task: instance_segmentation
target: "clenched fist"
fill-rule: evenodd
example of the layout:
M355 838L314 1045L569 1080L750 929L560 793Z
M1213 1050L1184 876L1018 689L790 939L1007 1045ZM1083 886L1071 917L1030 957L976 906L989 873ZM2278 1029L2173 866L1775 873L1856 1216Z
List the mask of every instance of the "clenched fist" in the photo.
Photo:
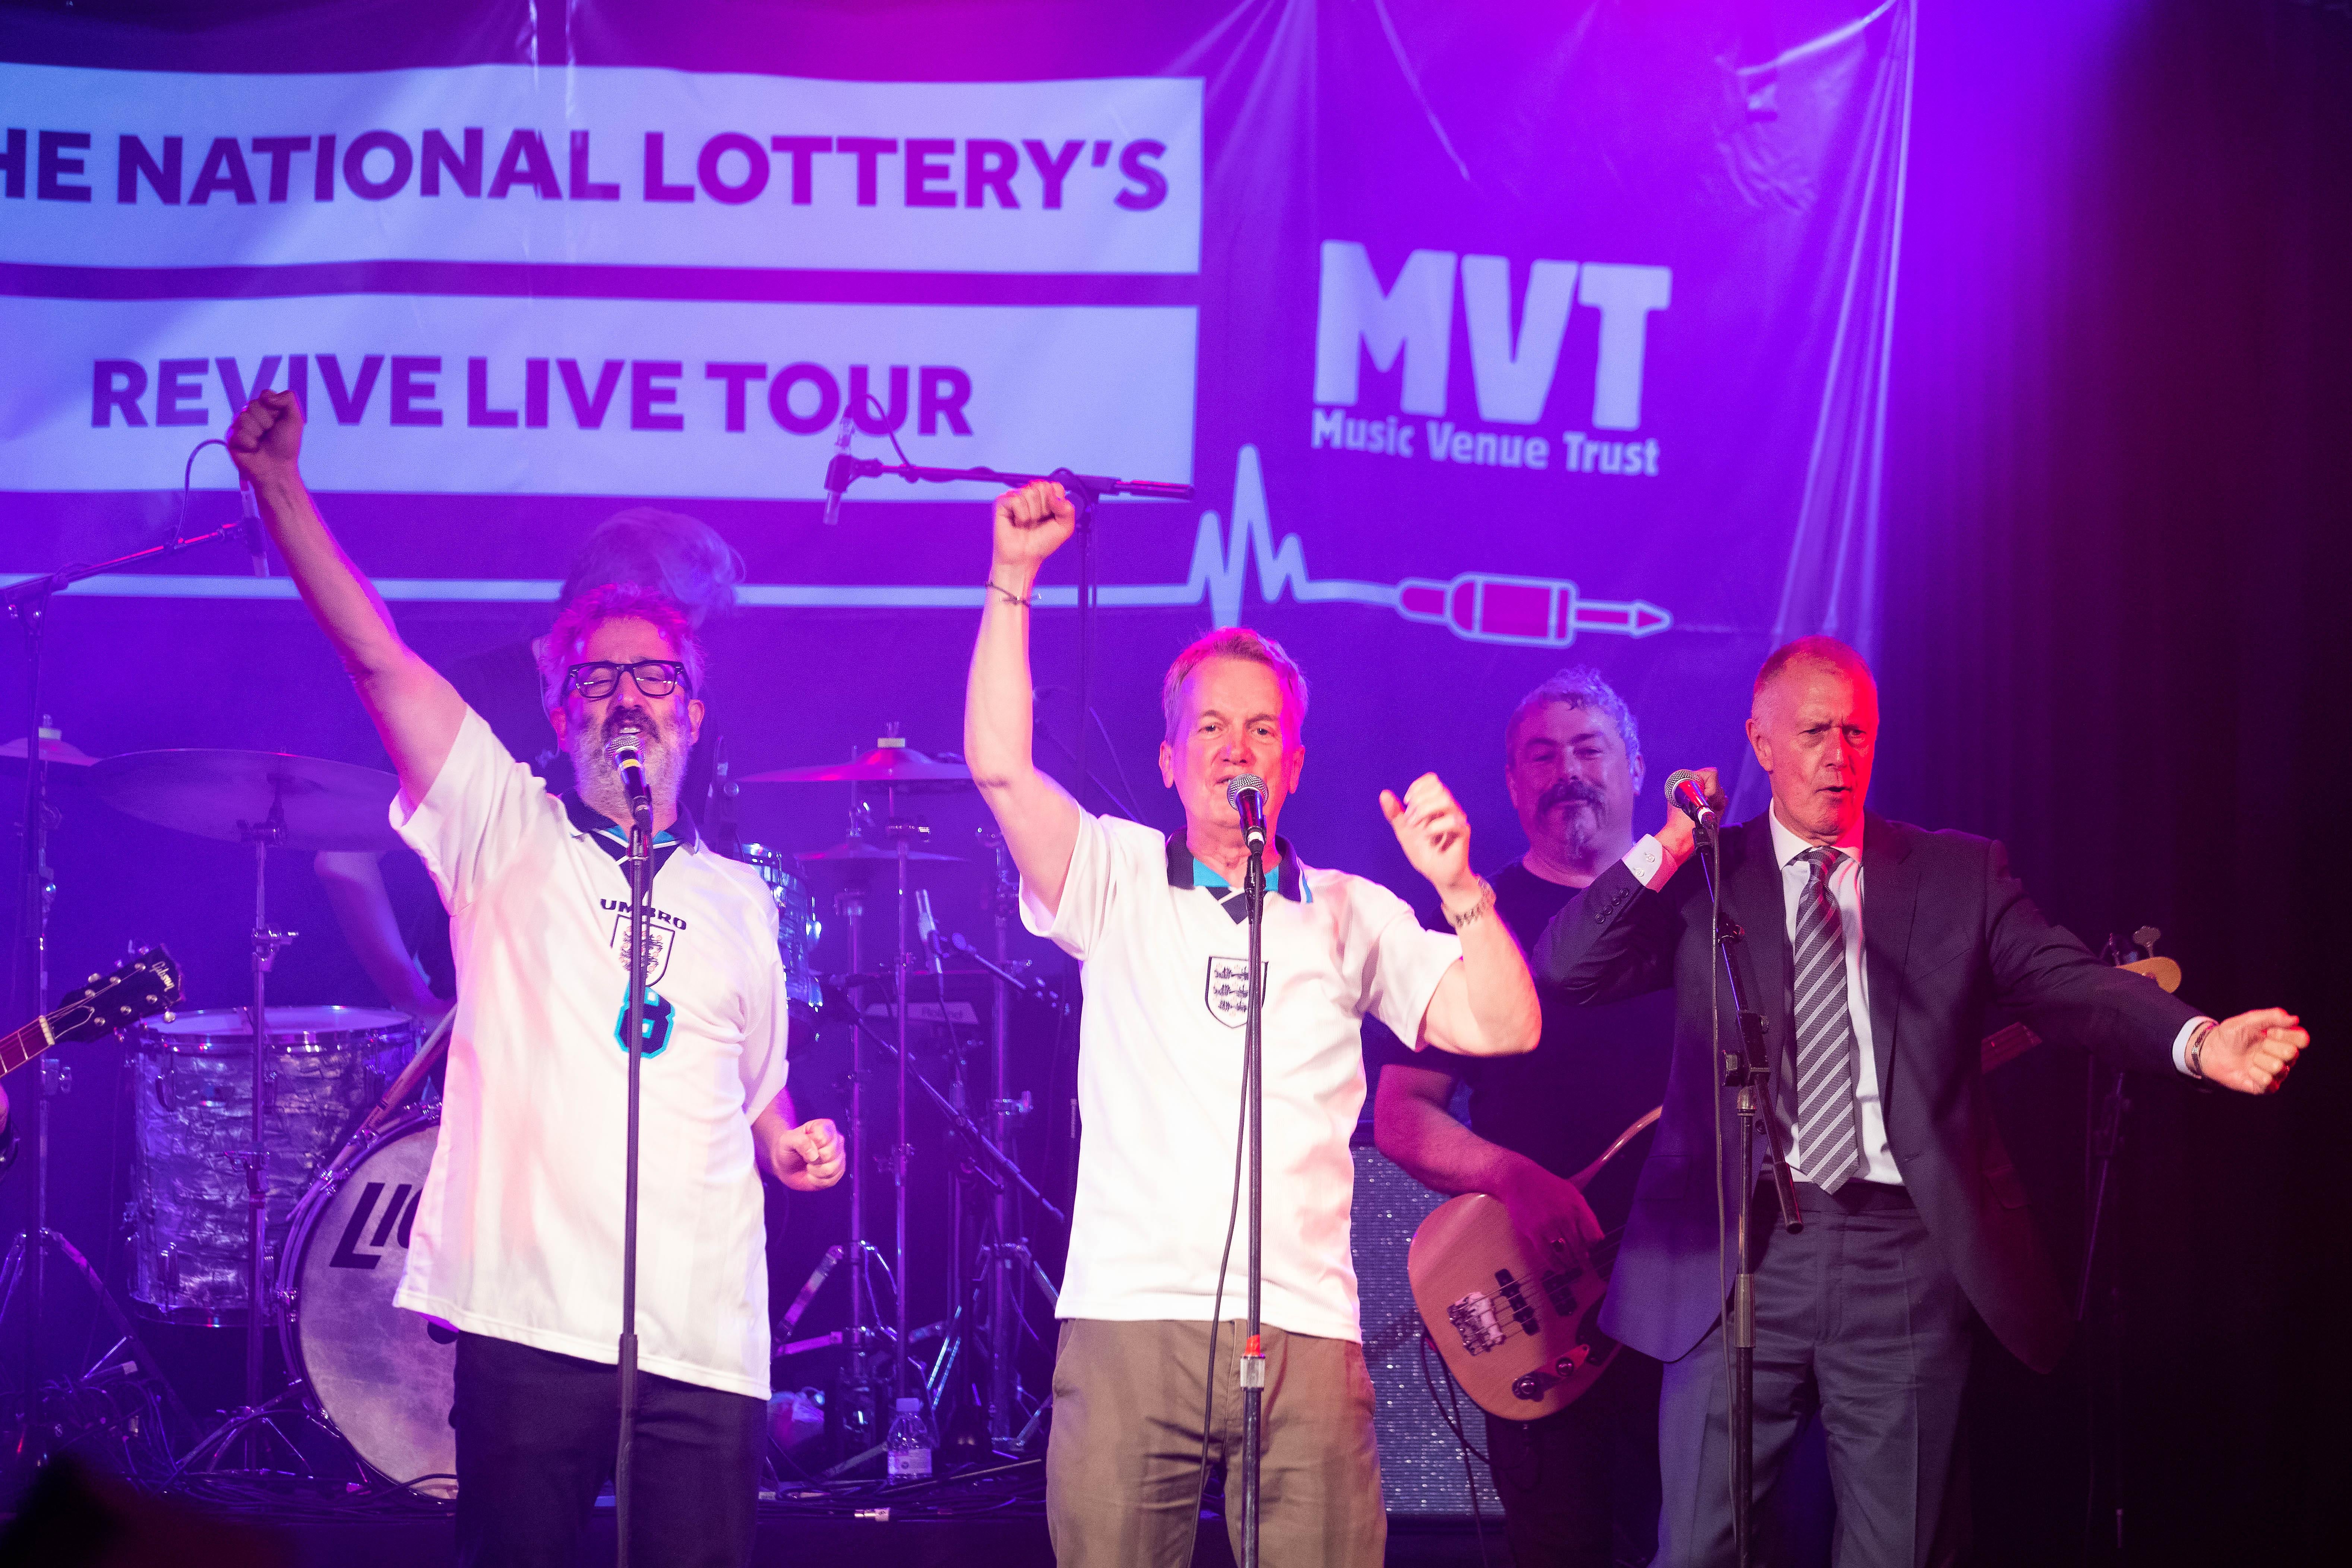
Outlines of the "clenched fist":
M1468 856L1470 831L1466 816L1434 773L1423 774L1411 784L1402 800L1392 791L1381 791L1380 804L1411 864L1433 885L1449 910L1464 907L1481 896L1476 877L1469 869Z
M770 1167L783 1185L797 1191L814 1192L830 1187L839 1182L845 1169L845 1144L833 1121L821 1118L777 1131L769 1149Z
M226 439L227 447L243 478L258 488L272 479L290 476L296 469L304 422L299 403L289 390L264 391L254 397L236 418Z
M1076 510L1059 482L1038 479L1018 489L1001 493L994 504L993 565L1008 568L1006 576L1019 575L1020 581L1005 584L1023 593L1043 562L1071 536L1076 522Z

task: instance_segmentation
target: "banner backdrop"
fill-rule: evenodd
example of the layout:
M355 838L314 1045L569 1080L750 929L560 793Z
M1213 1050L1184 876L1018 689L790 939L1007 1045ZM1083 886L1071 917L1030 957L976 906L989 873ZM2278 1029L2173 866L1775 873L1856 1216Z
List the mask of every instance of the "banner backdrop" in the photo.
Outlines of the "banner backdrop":
M345 540L436 653L534 626L579 535L611 510L653 500L706 517L745 554L751 579L714 687L739 772L835 756L898 720L923 749L956 747L963 657L985 561L984 487L859 486L835 529L819 521L822 473L844 428L858 454L1193 482L1197 502L1107 504L1097 525L1103 604L1092 720L1068 711L1070 616L1045 616L1038 661L1049 735L1096 737L1094 803L1175 820L1150 777L1159 668L1208 623L1251 622L1287 642L1316 682L1307 789L1291 821L1306 854L1419 892L1370 800L1431 767L1458 783L1492 865L1519 847L1496 776L1500 723L1520 693L1565 661L1597 665L1633 703L1652 769L1737 759L1749 675L1775 639L1819 628L1872 643L1878 468L1911 55L1911 3L1455 5L1416 0L1265 0L1123 16L1050 4L873 8L484 4L326 4L174 32L13 13L0 71L0 570L20 574L131 547L223 515L228 465L190 450L258 388L292 387L309 410L305 467ZM49 678L86 748L236 742L367 752L283 579L254 580L230 548L79 587L56 617L99 647L135 651L167 626L175 668L268 668L320 703L258 689L206 702L215 728L89 658ZM772 833L838 836L783 803Z

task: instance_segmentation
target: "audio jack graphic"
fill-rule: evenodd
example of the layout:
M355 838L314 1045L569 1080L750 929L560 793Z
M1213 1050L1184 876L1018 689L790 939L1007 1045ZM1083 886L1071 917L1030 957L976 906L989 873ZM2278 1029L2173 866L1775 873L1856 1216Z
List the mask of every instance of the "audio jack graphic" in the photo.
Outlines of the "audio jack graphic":
M1239 449L1230 528L1213 510L1202 513L1189 571L1183 583L1101 584L1097 600L1104 608L1187 607L1208 604L1216 626L1239 625L1248 575L1254 566L1262 602L1349 603L1385 606L1410 621L1444 626L1462 640L1561 648L1590 632L1643 638L1672 628L1675 619L1666 609L1645 601L1586 600L1570 581L1472 572L1444 581L1412 577L1394 584L1311 577L1297 534L1276 540L1257 448L1246 444ZM967 585L755 584L738 586L740 606L977 610L984 590ZM115 596L225 599L294 598L291 578L111 574L78 581L67 593ZM373 586L388 602L551 603L561 585L552 580L378 579ZM1076 587L1050 584L1034 590L1034 601L1042 607L1076 607ZM0 587L16 579L0 573Z
M1606 633L1640 638L1667 630L1675 624L1670 612L1646 601L1583 600L1572 581L1466 572L1446 582L1412 577L1394 584L1310 577L1297 535L1286 535L1276 545L1257 449L1245 444L1238 455L1232 527L1225 531L1214 511L1202 514L1188 579L1183 585L1105 585L1099 592L1104 606L1191 605L1207 600L1218 626L1238 624L1247 571L1255 565L1261 599L1271 605L1287 592L1297 603L1344 602L1386 605L1409 620L1443 625L1465 640L1526 646L1567 647L1581 633ZM1074 589L1045 601L1075 604Z

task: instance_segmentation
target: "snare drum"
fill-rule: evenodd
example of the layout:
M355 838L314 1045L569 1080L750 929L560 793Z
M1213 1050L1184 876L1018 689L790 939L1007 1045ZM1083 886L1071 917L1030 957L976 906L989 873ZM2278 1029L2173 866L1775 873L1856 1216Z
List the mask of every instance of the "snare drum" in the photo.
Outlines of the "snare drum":
M277 1290L284 1308L280 1332L287 1365L306 1384L314 1405L363 1461L383 1476L434 1496L454 1497L455 1442L451 1426L456 1333L394 1303L421 1192L437 1142L439 1107L424 1107L390 1124L346 1170L332 1171L303 1199L292 1223Z
M247 1302L247 1205L245 1175L235 1155L251 1147L251 1028L244 1010L194 1012L142 1026L133 1036L133 1142L134 1253L131 1295L148 1313L169 1321L198 1324L242 1323ZM267 1194L267 1258L272 1271L297 1203L397 1069L415 1050L412 1020L396 1012L330 1005L269 1008L270 1047L265 1067L263 1132Z

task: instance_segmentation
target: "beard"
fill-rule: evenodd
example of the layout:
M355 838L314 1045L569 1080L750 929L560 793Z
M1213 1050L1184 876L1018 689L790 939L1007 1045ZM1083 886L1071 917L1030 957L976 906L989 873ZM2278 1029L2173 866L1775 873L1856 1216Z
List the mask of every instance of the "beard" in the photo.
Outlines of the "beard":
M607 753L611 742L625 734L633 736L640 750L648 791L657 814L665 809L675 810L679 796L687 757L674 718L635 704L610 709L601 723L583 725L572 730L568 750L579 794L584 803L622 823L629 820L626 784Z
M1579 778L1561 778L1546 789L1538 803L1538 817L1547 823L1557 822L1572 857L1580 859L1590 853L1607 827L1608 813L1606 795L1597 787Z

